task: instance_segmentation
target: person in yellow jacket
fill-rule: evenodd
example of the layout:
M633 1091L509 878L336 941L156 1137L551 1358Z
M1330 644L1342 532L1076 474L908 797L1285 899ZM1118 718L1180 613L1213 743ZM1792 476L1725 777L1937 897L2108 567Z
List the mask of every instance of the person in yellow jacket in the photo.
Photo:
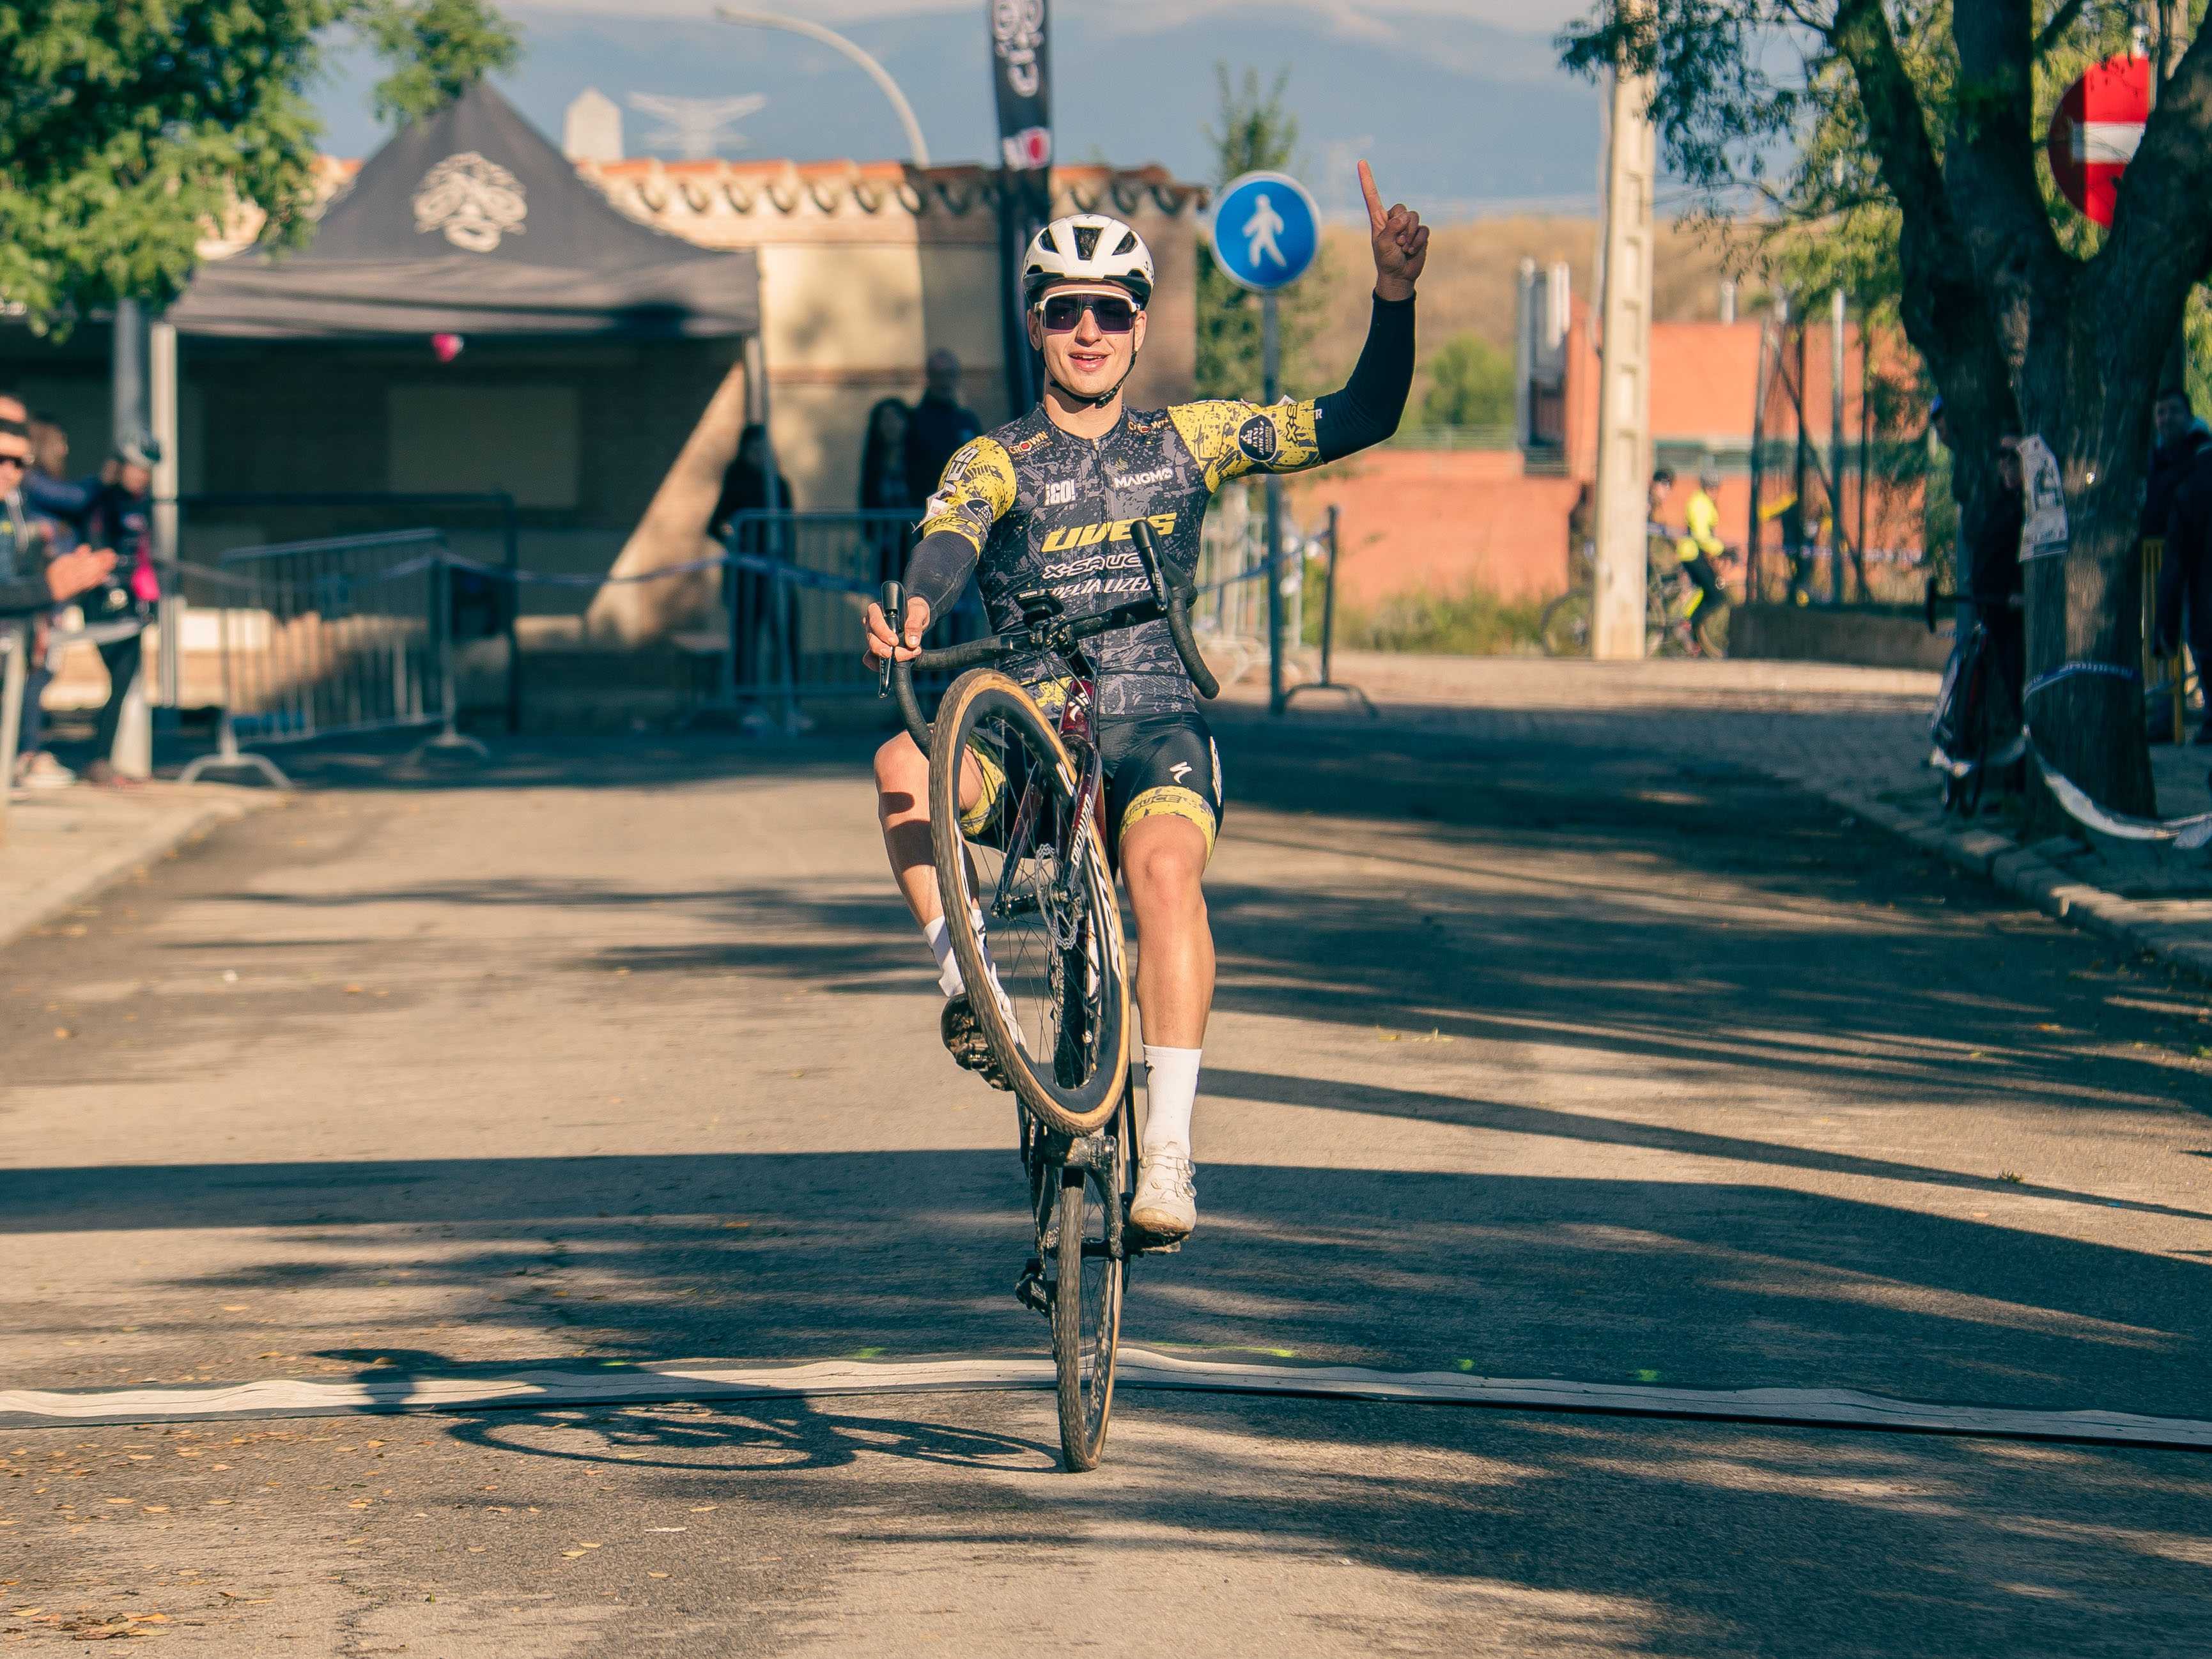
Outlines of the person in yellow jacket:
M1694 629L1702 634L1705 624L1725 611L1729 603L1717 569L1726 549L1719 536L1720 514L1713 493L1720 486L1717 469L1709 463L1700 468L1698 488L1686 506L1686 533L1675 544L1680 567L1696 586L1698 592L1690 599L1685 613Z

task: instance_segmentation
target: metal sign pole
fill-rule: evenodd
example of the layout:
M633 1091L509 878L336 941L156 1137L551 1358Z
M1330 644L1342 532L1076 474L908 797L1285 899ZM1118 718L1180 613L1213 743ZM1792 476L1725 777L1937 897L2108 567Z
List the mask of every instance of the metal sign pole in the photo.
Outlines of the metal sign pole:
M1270 713L1282 714L1285 707L1285 641L1286 609L1283 587L1280 478L1271 471L1264 481L1268 609ZM1277 296L1272 289L1262 295L1263 397L1267 404L1273 406L1279 395L1279 335Z
M4 655L4 666L0 666L0 846L7 841L9 799L12 794L27 660L31 642L32 623L0 623L0 655Z

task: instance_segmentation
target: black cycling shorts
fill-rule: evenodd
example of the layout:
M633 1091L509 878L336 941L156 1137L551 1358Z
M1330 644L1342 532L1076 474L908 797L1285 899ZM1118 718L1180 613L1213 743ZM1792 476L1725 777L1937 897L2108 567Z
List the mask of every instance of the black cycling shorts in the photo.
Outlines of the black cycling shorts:
M1107 783L1107 817L1110 836L1109 854L1118 864L1120 841L1132 825L1158 815L1182 817L1202 831L1210 859L1224 809L1220 763L1210 727L1196 711L1179 711L1136 718L1108 719L1100 722L1100 751Z
M1109 859L1118 865L1121 840L1130 826L1157 816L1176 816L1193 823L1204 835L1210 860L1224 809L1218 755L1208 725L1195 711L1172 711L1143 717L1108 719L1099 721L1101 766L1104 774ZM991 845L1009 791L1006 757L995 748L975 741L969 750L982 771L983 788L978 799L962 815L963 831Z

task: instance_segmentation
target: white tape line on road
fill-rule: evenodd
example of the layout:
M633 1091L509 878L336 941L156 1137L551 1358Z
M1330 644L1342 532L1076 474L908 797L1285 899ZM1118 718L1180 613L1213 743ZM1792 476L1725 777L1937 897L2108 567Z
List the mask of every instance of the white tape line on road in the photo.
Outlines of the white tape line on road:
M343 1382L272 1379L232 1385L92 1391L0 1390L0 1430L222 1419L573 1408L632 1404L1050 1389L1054 1380L1049 1359L1038 1357L897 1361L833 1360L793 1365L652 1364L592 1370L532 1370L500 1376L422 1376L389 1373ZM1117 1370L1121 1388L1393 1401L2212 1451L2212 1422L2095 1410L2049 1411L1909 1402L1850 1390L1786 1388L1721 1390L1482 1377L1455 1373L1401 1373L1355 1367L1297 1367L1184 1358L1125 1347Z

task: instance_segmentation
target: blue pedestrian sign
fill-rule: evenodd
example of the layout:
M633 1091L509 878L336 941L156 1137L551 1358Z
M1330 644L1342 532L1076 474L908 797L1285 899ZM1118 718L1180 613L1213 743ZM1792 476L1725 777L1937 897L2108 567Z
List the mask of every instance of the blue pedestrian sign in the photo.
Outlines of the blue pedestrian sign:
M1320 216L1314 198L1300 183L1280 173L1254 171L1231 182L1217 199L1211 235L1217 264L1234 282L1249 289L1266 294L1285 287L1303 275L1313 263L1319 248Z

